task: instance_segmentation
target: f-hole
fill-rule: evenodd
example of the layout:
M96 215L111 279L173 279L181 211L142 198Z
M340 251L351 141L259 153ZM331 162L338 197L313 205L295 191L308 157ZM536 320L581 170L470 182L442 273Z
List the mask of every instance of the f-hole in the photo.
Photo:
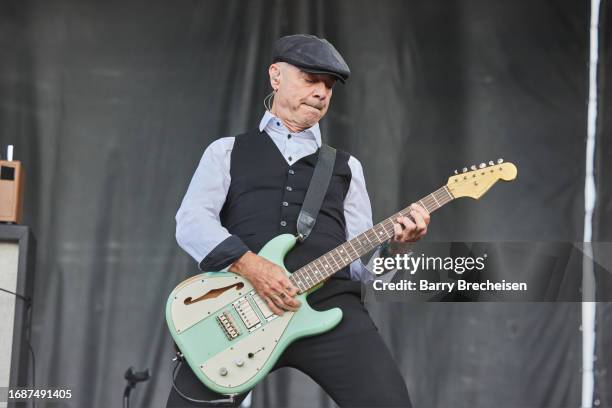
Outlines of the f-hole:
M216 298L221 295L225 292L234 288L238 290L242 289L244 286L244 282L240 282L227 286L219 288L213 289L209 291L203 295L193 300L192 297L187 297L184 301L184 305L190 305L203 300L212 299Z

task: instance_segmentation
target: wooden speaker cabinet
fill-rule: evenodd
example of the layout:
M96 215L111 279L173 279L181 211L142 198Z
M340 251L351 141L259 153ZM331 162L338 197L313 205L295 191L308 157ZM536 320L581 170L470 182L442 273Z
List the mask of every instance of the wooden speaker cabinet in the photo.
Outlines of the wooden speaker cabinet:
M24 173L20 161L0 161L0 222L8 222L20 224L22 219L22 205L24 178Z

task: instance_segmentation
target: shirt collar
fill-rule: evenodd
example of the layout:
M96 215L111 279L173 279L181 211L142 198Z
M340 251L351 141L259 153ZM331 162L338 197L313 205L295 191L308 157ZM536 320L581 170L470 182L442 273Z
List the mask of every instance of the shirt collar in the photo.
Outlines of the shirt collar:
M260 132L266 130L269 126L273 126L275 123L271 121L276 121L280 123L281 129L286 133L291 133L286 128L280 119L275 116L270 112L266 110L260 122L259 128ZM301 132L292 134L297 135L303 135L307 137L314 138L316 142L318 147L322 146L320 128L318 123L309 128Z

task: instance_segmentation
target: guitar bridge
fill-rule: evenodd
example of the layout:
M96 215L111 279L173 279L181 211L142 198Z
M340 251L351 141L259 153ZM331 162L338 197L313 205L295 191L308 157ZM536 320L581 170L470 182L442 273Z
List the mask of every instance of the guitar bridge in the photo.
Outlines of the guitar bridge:
M226 311L217 316L217 321L221 327L227 338L230 341L235 339L241 334L231 315L229 311Z

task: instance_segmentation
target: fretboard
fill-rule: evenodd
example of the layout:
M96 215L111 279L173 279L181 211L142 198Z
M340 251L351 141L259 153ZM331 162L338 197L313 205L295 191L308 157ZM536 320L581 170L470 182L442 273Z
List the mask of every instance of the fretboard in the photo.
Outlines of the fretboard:
M298 288L300 293L305 292L325 280L338 271L345 267L394 236L394 224L399 216L409 216L410 206L375 225L370 229L362 233L309 263L292 273L290 279L293 284ZM447 187L444 186L434 192L416 202L431 213L454 199Z

